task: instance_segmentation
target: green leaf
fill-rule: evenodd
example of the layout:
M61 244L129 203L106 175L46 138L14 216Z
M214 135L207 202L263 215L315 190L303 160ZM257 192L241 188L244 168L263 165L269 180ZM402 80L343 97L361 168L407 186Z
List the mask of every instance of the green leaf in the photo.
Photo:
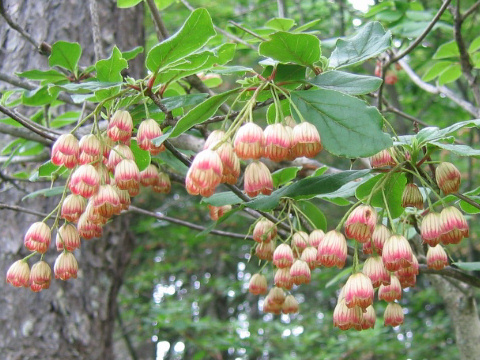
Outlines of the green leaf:
M476 207L463 200L461 200L459 204L461 208L465 213L472 214L476 214L480 213L480 209L477 208L479 207ZM469 196L470 200L471 200L480 205L480 197L478 196Z
M144 170L150 163L151 161L151 157L149 152L139 148L139 147L136 140L132 140L131 143L130 147L132 151L135 158L135 162L137 165L140 171Z
M437 50L434 54L432 58L435 59L441 59L453 57L459 57L460 53L459 52L458 46L455 40L452 40L452 41L442 44Z
M389 135L382 132L382 117L377 109L354 97L331 90L320 89L311 91L298 91L290 93L292 100L299 110L304 118L316 126L320 134L325 149L335 155L353 158L371 156L379 151L389 147L393 144ZM297 112L292 112L294 116L298 120Z
M427 127L420 130L416 136L418 142L420 146L426 143L439 140L455 132L464 127L468 128L478 126L480 126L480 119L475 119L473 120L468 120L456 123L443 129L439 129L438 127Z
M22 96L22 104L29 106L39 106L49 104L57 98L59 91L55 89L49 89L46 85L41 87L33 90L25 90Z
M120 8L126 8L133 7L143 1L141 0L117 0L117 7Z
M144 47L140 46L138 46L130 50L122 52L122 58L128 61L133 60L136 56L144 51Z
M121 85L121 82L110 82L90 81L80 83L72 83L61 85L57 85L50 87L50 90L59 88L70 93L85 94L95 91L103 89L107 89ZM93 94L88 95L93 97Z
M98 61L95 66L97 79L102 82L121 82L123 79L121 72L123 69L128 68L128 64L126 59L122 58L122 54L118 48L115 46L113 47L111 56L107 59Z
M461 77L462 73L462 72L460 64L455 63L446 68L439 76L438 81L440 86L454 81Z
M227 99L230 95L239 89L232 89L232 90L213 96L208 99L191 110L182 118L178 121L172 131L152 140L152 143L158 146L160 144L170 137L177 137L195 125L199 124L206 120L215 114L218 109Z
M73 42L74 43L63 41L58 41L52 45L51 53L49 57L49 66L59 66L71 71L72 73L76 73L77 65L82 53L82 49L79 43Z
M229 75L233 74L250 72L254 72L253 68L241 66L218 66L209 71L213 73L224 75Z
M384 10L394 6L394 2L392 1L384 1L374 6L370 7L368 11L364 16L368 18L369 17L371 17Z
M162 10L166 8L172 4L175 0L155 0L155 3L159 10Z
M46 80L50 83L66 80L67 78L65 75L53 69L51 69L46 71L36 70L31 70L19 73L16 73L17 76L33 80Z
M316 62L320 60L321 51L320 48L320 41L316 36L308 34L292 34L285 32L278 32L270 35L270 40L262 42L259 47L259 54L264 56L269 57L282 63L294 63L308 67L312 66Z
M429 143L432 144L440 148L450 151L450 152L460 156L480 156L480 150L475 149L467 145L451 144L442 143L437 141L433 141Z
M478 36L472 41L468 49L468 52L471 53L472 53L480 49L480 36Z
M291 29L295 24L295 20L287 18L271 18L265 25L267 28L279 31L287 31Z
M299 33L309 29L314 26L321 22L321 19L316 19L304 24L305 25L300 26L293 30L294 33Z
M331 280L326 283L325 288L328 288L336 284L346 277L352 273L352 268L351 266L344 269L340 272L335 275Z
M441 62L436 62L433 66L429 68L425 74L423 75L422 80L427 82L432 80L434 79L443 72L446 68L452 64L452 62L450 61L439 61Z
M308 177L292 184L281 188L275 191L270 196L260 196L245 204L248 207L258 210L263 210L268 211L276 207L282 197L286 197L296 199L308 199L317 195L326 194L336 191L342 186L352 181L367 175L371 170L359 170L357 171L345 171L340 173L323 175L318 177Z
M456 262L451 264L454 265L463 270L470 271L479 271L480 269L480 262Z
M216 35L211 18L207 11L201 8L192 12L180 30L169 38L152 48L149 52L146 59L146 65L149 70L155 73L170 64L191 54L205 45L210 38Z
M351 95L360 95L367 94L376 90L381 86L382 78L369 76L353 74L339 71L329 71L319 75L312 79L306 80L311 84L324 89L335 90Z
M45 188L28 194L22 198L22 201L29 199L34 198L41 195L45 197L50 197L62 194L64 190L64 186L56 186L58 187L49 188Z
M49 160L40 166L38 170L38 176L43 177L50 177L53 172L57 171L60 167L60 166L55 165Z
M267 112L267 120L268 124L272 124L275 123L276 113L278 109L274 103L273 103L268 107ZM284 116L287 116L291 114L289 101L286 99L280 100L281 110L282 111Z
M80 116L80 112L74 111L70 111L62 114L50 122L50 127L53 128L60 128L67 125L74 123L78 121Z
M232 192L228 191L230 192L225 192L217 193L207 198L202 198L201 202L204 203L214 206L218 206L231 205L239 204L243 202L244 201L237 196L237 195Z
M275 188L276 188L289 182L296 178L298 171L303 167L288 167L277 170L273 174L272 172L273 184Z
M390 47L391 39L391 34L389 30L387 33L379 22L370 22L362 27L354 36L346 40L340 39L337 42L336 47L331 56L329 62L329 66L335 68L340 68L352 65L369 59L381 53Z
M310 202L306 201L299 201L298 205L300 209L310 220L314 225L316 229L320 229L326 232L327 230L327 220L325 216L321 210L316 206Z

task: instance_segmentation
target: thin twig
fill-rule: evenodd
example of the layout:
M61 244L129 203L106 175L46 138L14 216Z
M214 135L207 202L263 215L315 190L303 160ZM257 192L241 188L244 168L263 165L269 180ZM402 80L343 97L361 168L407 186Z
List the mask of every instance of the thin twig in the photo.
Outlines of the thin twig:
M0 106L0 112L1 112L8 116L22 125L35 133L45 138L50 140L55 141L57 137L31 124L30 121L26 121L26 119L22 117L17 113L1 105Z
M146 2L148 6L158 30L163 39L167 39L169 36L168 31L165 26L163 21L162 20L161 15L154 1L155 0L146 0Z
M426 264L419 264L419 269L421 273L442 275L462 281L462 282L478 288L480 288L480 278L470 275L450 266L445 267L444 269L440 270L429 269Z
M40 51L40 44L29 34L19 25L14 21L6 11L4 5L3 0L0 0L0 15L4 18L11 28L12 28L18 32L30 43L38 50Z
M2 203L0 203L0 210L5 209L12 210L17 212L21 212L33 215L44 218L48 215L47 214L19 206Z
M453 193L454 196L460 199L477 208L478 209L480 209L480 204L479 204L463 194L459 193Z
M251 35L256 38L260 39L262 41L267 41L267 39L266 39L252 31L235 22L231 20L229 20L229 24L230 23L236 27L237 27L243 31Z
M475 12L480 5L480 0L475 3L468 9L465 11L461 18L461 22L465 21L466 18Z

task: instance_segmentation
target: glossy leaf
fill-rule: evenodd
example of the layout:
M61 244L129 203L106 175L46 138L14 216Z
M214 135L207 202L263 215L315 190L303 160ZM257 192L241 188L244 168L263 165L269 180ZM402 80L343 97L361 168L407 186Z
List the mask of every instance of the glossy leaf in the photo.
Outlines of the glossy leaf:
M144 170L150 163L151 161L151 157L149 152L139 148L139 147L136 140L132 140L130 146L131 149L133 153L135 159L135 163L136 163L140 171Z
M426 144L424 143L440 140L445 137L457 131L462 128L468 128L478 126L480 126L480 119L473 119L475 120L470 120L458 122L452 125L445 128L441 129L437 127L426 127L420 130L416 136L415 136L420 144L421 145Z
M287 31L291 29L295 24L295 20L287 18L271 18L265 25L265 27L275 30L280 31Z
M126 8L133 7L143 1L141 0L117 0L117 7L120 8Z
M381 53L390 47L391 39L391 35L390 31L385 32L385 30L379 22L372 22L365 25L353 36L345 40L341 39L338 40L336 47L331 56L329 62L329 66L333 68L340 68L352 65L369 59Z
M40 196L49 197L50 197L62 194L64 190L64 186L58 186L56 187L50 188L46 188L32 192L28 194L22 198L22 201Z
M121 72L123 69L128 68L128 64L126 60L122 57L122 54L118 48L114 45L111 56L107 59L98 61L95 66L96 70L96 76L99 81L104 82L121 82L123 79Z
M122 52L122 56L125 60L129 61L134 59L136 56L144 51L144 47L142 46L138 46L130 50Z
M22 104L29 106L39 106L49 104L58 97L58 90L54 89L50 89L46 86L41 87L33 90L27 90L23 92L22 99Z
M459 268L463 270L470 271L479 271L480 269L480 262L456 262L451 264L454 265Z
M450 83L455 81L462 76L462 72L460 64L456 63L454 63L448 67L444 70L442 72L439 76L438 81L440 86Z
M36 70L31 70L15 74L17 75L17 76L33 80L45 80L51 83L55 83L54 82L66 80L67 78L65 75L56 70L52 69L46 71L38 70L34 69Z
M442 73L446 68L452 64L452 62L448 61L439 61L441 62L436 62L433 66L429 68L422 78L423 81L430 81L434 79Z
M326 232L327 230L327 220L323 212L316 206L312 203L307 201L299 201L298 205L301 211L308 217L315 227L315 229L320 229Z
M217 193L207 198L202 198L202 203L205 203L214 206L218 206L231 205L240 204L244 201L243 200L237 196L237 195L230 191L226 192L223 192Z
M294 63L308 67L312 66L315 62L319 61L321 53L320 48L320 41L316 36L308 34L293 34L285 32L278 32L271 35L269 40L261 43L259 47L259 54L273 59L283 63Z
M82 50L80 44L75 42L58 41L52 45L51 52L48 62L51 67L55 66L59 66L71 71L73 73L76 71L78 63L82 53Z
M455 57L459 57L460 53L456 41L452 40L452 41L442 44L437 50L434 54L432 58L435 59L441 59Z
M440 148L450 151L450 152L460 156L480 156L480 151L479 149L475 149L467 145L459 144L454 144L442 143L438 141L432 141L430 143Z
M191 54L205 45L210 38L216 34L212 22L211 18L206 9L198 9L193 11L180 30L176 33L151 49L148 54L146 60L146 65L149 70L155 73L166 66Z
M325 149L335 155L353 158L370 156L393 145L390 136L382 132L383 119L377 109L354 97L331 90L320 89L312 91L297 91L291 93L292 100L299 110L304 118L316 126L320 134ZM298 114L293 110L294 117L298 120Z
M323 89L336 90L351 95L360 95L369 93L377 90L380 86L382 82L382 79L378 77L353 74L340 71L329 71L319 75L312 79L306 80L311 84Z
M273 183L275 188L276 188L285 184L291 181L296 178L298 171L303 167L287 167L278 170L273 173L272 172Z

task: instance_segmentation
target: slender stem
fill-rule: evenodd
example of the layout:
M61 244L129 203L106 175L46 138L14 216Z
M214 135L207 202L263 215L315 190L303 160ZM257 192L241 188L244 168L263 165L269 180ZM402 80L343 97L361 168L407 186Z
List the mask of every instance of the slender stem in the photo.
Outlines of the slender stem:
M347 218L350 214L362 201L360 200L350 207L350 208L344 215L338 224L336 228L337 231L341 231L340 230Z
M25 262L27 261L27 260L37 254L37 251L33 251L32 253L26 256L21 260Z
M382 195L385 206L385 209L387 213L387 216L388 218L393 231L396 233L396 228L394 228L394 224L393 219L391 215L390 211L386 197L384 189L382 187Z

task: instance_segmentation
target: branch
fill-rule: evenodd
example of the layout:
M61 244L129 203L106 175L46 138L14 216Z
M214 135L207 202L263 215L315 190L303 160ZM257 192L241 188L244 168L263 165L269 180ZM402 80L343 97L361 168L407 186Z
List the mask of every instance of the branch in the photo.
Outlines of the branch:
M13 20L10 16L6 11L3 2L3 0L0 0L0 14L6 21L10 27L18 32L29 42L36 48L40 51L40 44L29 34L19 25L15 22Z
M128 212L133 212L153 217L157 219L166 221L183 226L197 230L204 231L206 228L200 225L199 225L175 218L170 217L157 212L153 212L139 208L135 206L130 206ZM252 236L247 236L243 234L236 233L218 230L211 230L210 233L216 235L234 238L254 240Z
M48 152L44 152L37 155L25 156L15 156L12 158L8 156L0 156L0 164L2 164L8 162L13 164L20 163L42 162L46 161L46 160L50 159L50 154L49 156Z
M102 53L102 43L100 26L98 14L98 7L97 0L89 0L89 8L91 16L92 28L92 32L94 47L94 53L96 62L103 58Z
M461 22L465 21L466 18L475 12L480 5L480 1L475 2L470 8L465 11L465 12L461 17Z
M162 20L161 15L154 1L155 0L146 0L146 2L149 8L155 23L158 31L163 39L163 40L168 38L169 36L168 31L165 26L163 21Z
M27 129L22 127L13 126L13 125L2 124L0 127L0 133L1 133L21 138L28 140L35 141L45 145L49 145L52 144L52 141L34 133Z
M453 195L460 199L477 208L478 209L480 209L480 204L479 204L468 197L460 193L453 193Z
M29 119L25 118L21 115L1 105L0 106L0 111L8 116L22 125L26 128L43 137L50 140L54 141L57 137L53 135L46 131L39 126L34 126L39 124L34 123Z
M249 34L256 38L257 38L262 41L266 41L268 40L263 37L248 29L237 23L232 20L229 20L229 24L230 23L236 27Z
M19 206L2 203L0 203L0 210L12 210L17 212L21 212L33 215L44 218L47 217L47 214L33 210L32 210L22 207Z
M470 275L459 270L451 266L448 266L441 270L430 269L424 264L419 264L419 269L421 273L430 274L435 274L444 276L456 279L462 282L478 288L480 288L480 278Z

